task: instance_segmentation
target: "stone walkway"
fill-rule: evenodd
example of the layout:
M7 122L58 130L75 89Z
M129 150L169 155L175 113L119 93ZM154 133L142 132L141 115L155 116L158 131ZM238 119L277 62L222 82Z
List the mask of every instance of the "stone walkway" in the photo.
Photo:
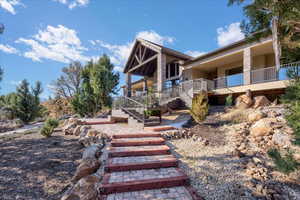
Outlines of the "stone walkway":
M141 133L137 134L130 134L114 135L111 143L107 145L107 155L108 157L104 167L105 173L101 185L101 199L106 200L191 200L201 200L202 198L198 196L194 189L190 186L188 177L182 170L178 168L178 162L176 158L170 154L170 148L165 143L164 139L157 133Z

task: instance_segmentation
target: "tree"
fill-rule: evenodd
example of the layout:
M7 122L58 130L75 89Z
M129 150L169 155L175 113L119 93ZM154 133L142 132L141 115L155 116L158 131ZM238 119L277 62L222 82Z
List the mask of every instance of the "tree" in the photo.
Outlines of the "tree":
M242 22L241 27L246 36L250 36L255 33L256 38L258 38L270 35L272 32L273 42L273 46L275 54L276 60L276 67L279 68L280 66L280 59L282 55L282 49L286 51L290 51L292 49L297 52L298 57L300 53L299 33L300 34L300 0L254 0L248 4L243 7L245 16L248 18ZM229 0L229 5L237 4L239 5L248 1L244 0Z
M52 88L56 96L61 98L61 97L69 99L73 97L79 90L81 80L81 76L80 75L83 68L80 62L72 62L74 63L70 63L68 67L64 67L62 70L63 74L55 81L53 81Z
M74 111L83 116L88 115L88 116L95 115L96 112L100 111L103 107L107 106L111 106L112 101L111 95L117 93L117 86L119 82L119 74L113 71L114 67L110 60L108 56L104 55L96 62L91 61L87 63L87 64L84 68L81 73L81 78L82 80L79 91L76 94L71 102L73 107Z
M27 80L23 80L19 86L17 87L16 96L15 108L16 116L22 120L23 122L27 123L33 120L41 115L42 107L40 103L39 95L41 94L43 90L42 91L41 82L37 81L34 88L29 89L29 83Z
M112 101L111 98L111 94L117 94L117 86L119 83L119 74L113 72L114 66L110 61L109 57L108 56L104 54L97 62L92 65L94 66L89 69L91 69L90 74L91 72L91 86L93 89L96 96L94 97L96 97L95 101L97 105L106 106L111 106Z

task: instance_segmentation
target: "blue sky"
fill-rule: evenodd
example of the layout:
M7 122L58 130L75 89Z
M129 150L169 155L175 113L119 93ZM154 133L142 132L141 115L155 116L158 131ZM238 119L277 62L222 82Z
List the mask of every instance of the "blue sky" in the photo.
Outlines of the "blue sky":
M26 79L33 83L38 80L42 81L44 89L43 98L51 95L50 85L61 73L61 68L68 65L72 60L78 60L83 63L92 58L96 58L104 53L109 55L116 67L115 71L121 71L128 55L135 37L141 37L191 55L196 56L213 50L241 39L244 37L239 28L239 23L243 18L241 7L227 7L227 0L190 0L186 1L178 0L50 0L0 0L0 23L5 24L5 32L0 37L0 65L5 71L4 79L0 84L0 94L5 94L14 91L17 85L21 80ZM125 82L121 72L121 85Z

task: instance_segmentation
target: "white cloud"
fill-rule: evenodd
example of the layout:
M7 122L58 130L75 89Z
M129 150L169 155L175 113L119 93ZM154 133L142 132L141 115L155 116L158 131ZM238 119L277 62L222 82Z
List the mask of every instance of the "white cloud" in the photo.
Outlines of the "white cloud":
M17 81L13 80L9 82L11 85L18 86L20 85L22 81Z
M18 52L18 50L13 47L9 45L6 45L0 44L0 51L2 51L9 54L17 54Z
M120 45L115 45L104 42L100 40L91 40L90 43L95 46L99 45L100 47L105 49L109 51L109 56L112 62L112 63L116 65L115 70L119 71L123 71L123 68L119 66L124 66L128 58L132 48L134 44L134 42L127 42L126 44ZM136 34L136 38L141 38L158 44L163 45L173 43L175 39L172 37L159 35L158 33L152 30L150 31L143 31L139 32Z
M19 0L0 0L0 7L12 14L16 14L15 7L16 6L21 5L21 1Z
M33 60L33 61L37 61L41 62L44 59L52 60L65 63L68 63L72 61L87 61L89 58L83 55L83 52L88 50L80 44L81 42L77 35L76 31L72 29L68 29L68 28L61 25L56 26L58 27L49 26L44 30L39 30L38 34L37 34L30 38L20 38L15 42L22 43L26 45L30 46L31 49L23 54L24 56Z
M66 0L54 0L54 1L67 5L69 9L72 9L76 7L85 6L90 3L88 2L91 0L72 0L74 1Z
M184 53L193 57L196 57L206 54L206 52L196 51L189 51L191 50L187 51Z
M224 27L221 27L217 29L218 37L217 36L218 44L221 48L222 47L245 38L245 37L240 28L240 23L236 22L238 23L233 23L228 26Z

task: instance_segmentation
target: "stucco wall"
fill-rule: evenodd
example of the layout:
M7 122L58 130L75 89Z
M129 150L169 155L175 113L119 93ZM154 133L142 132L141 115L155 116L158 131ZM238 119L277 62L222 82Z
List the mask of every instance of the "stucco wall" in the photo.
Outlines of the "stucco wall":
M225 71L231 69L241 67L243 66L243 61L241 60L236 62L235 62L221 66L218 66L217 71L217 73L218 77L222 77L226 76Z

